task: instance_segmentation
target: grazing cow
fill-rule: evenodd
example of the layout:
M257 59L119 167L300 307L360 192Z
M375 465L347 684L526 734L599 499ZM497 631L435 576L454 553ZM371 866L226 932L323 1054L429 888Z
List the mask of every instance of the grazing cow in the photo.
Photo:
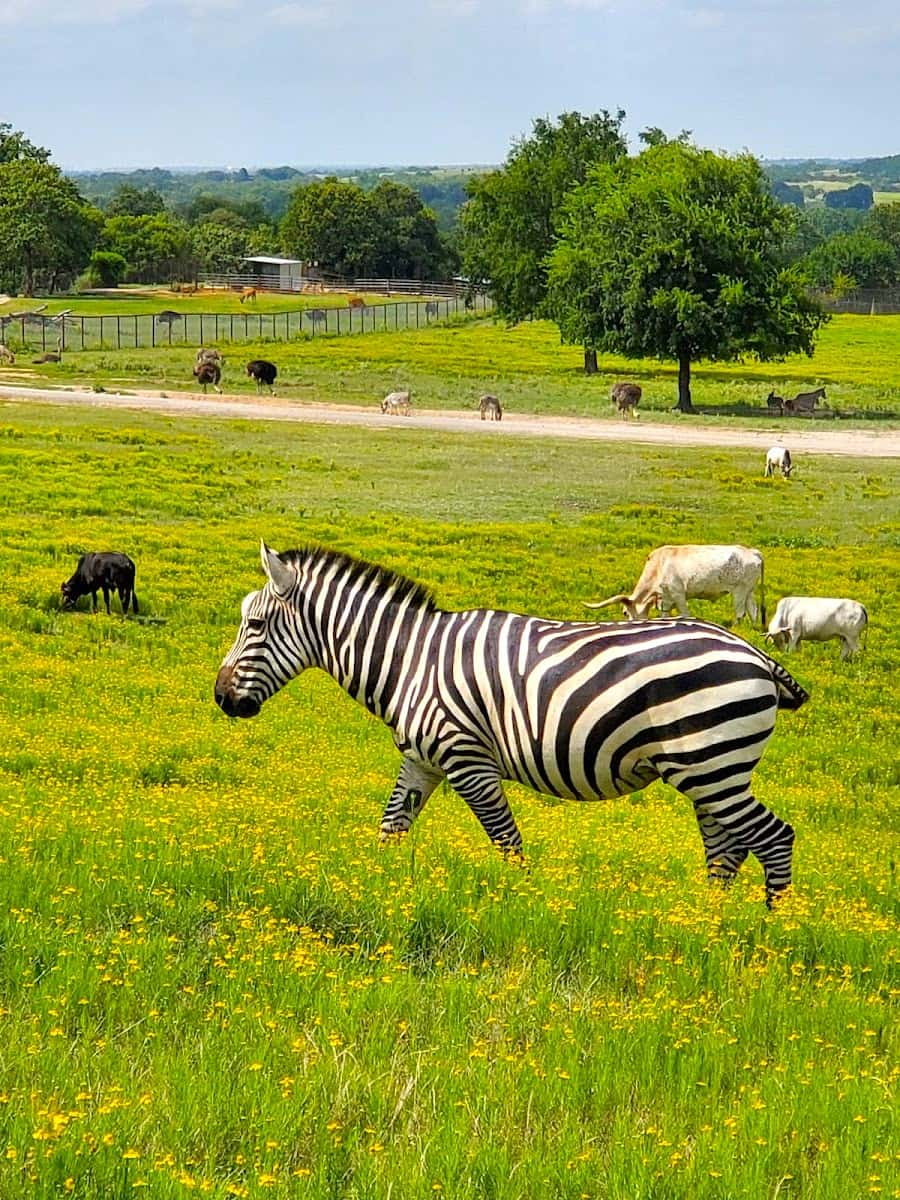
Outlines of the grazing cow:
M306 310L305 315L314 326L317 324L325 324L327 329L327 313L325 309L321 308L311 308Z
M807 393L799 393L793 397L784 400L784 412L789 413L814 413L819 400L825 405L825 388L821 387Z
M199 360L193 369L194 374L206 394L208 384L212 384L217 392L222 393L219 385L221 377L221 367L217 362L210 360Z
M366 302L362 297L356 296L348 297L348 307L352 309L364 309L366 306Z
M0 362L4 362L11 365L15 364L15 356L13 352L9 350L7 346L0 341Z
M785 400L773 391L771 391L768 396L766 401L768 410L771 415L776 415L783 416L785 405Z
M626 419L631 415L638 418L637 407L642 397L642 390L640 386L634 383L622 381L613 385L610 395L611 400L616 406L618 412Z
M654 606L665 616L675 607L678 616L690 616L687 599L714 599L729 593L733 595L736 621L748 616L752 623L758 617L754 594L756 584L760 584L760 603L763 625L766 619L763 558L759 551L738 545L676 545L657 548L649 555L632 595L618 594L601 602L585 604L589 608L601 608L618 603L623 604L626 616L632 620L646 618Z
M252 300L257 300L257 289L254 287L244 287L239 294L239 303L243 304L245 301Z
M495 396L488 394L480 396L479 407L481 420L502 421L502 408L499 399Z
M277 367L272 363L266 360L253 360L247 364L246 371L248 376L255 379L258 393L264 383L270 390L274 390L274 384L277 374Z
M407 389L390 393L381 401L381 412L385 414L411 416L411 391Z
M866 608L857 601L844 598L805 597L786 597L779 600L766 636L782 650L793 651L802 640L823 641L838 638L842 641L840 659L847 659L858 650L860 637L867 628L868 618Z
M784 447L776 446L770 448L767 452L765 470L765 476L769 477L779 471L784 478L789 478L793 466L789 450Z
M73 576L60 586L66 608L73 608L79 598L90 593L92 597L92 611L96 611L98 590L102 590L107 613L110 614L110 592L118 592L123 613L127 613L130 602L135 614L140 610L134 589L135 575L135 563L126 555L119 552L92 552L80 556Z
M439 301L428 301L425 305L425 311L426 317L437 317L439 313Z

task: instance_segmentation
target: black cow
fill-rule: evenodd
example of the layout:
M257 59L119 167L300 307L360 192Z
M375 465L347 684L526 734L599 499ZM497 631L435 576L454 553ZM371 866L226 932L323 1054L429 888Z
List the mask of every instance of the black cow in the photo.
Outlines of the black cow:
M266 360L253 360L247 364L246 371L247 375L255 380L258 392L263 383L273 390L278 368L272 363Z
M135 564L127 555L117 552L94 552L81 555L73 576L61 585L65 608L73 608L79 598L90 593L92 597L92 610L96 611L98 590L102 589L107 613L110 614L110 593L117 590L123 613L127 613L130 600L134 613L139 611L137 599L134 590Z

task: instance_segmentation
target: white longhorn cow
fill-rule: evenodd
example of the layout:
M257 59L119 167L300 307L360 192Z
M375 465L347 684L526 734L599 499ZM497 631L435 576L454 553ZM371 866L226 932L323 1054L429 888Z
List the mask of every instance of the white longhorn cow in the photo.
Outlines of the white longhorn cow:
M781 649L793 651L802 640L823 641L838 638L842 641L841 659L847 659L858 650L860 637L867 628L868 616L865 607L859 602L844 598L810 597L795 596L782 598L778 603L765 638Z
M763 558L759 550L737 545L670 545L655 549L648 557L640 577L631 595L618 594L600 602L585 604L590 608L601 608L621 602L630 620L646 618L654 606L665 616L674 608L679 616L689 616L688 599L715 599L728 593L733 596L736 621L747 616L754 623L758 612L754 596L756 585L760 584L760 603L763 626L766 620Z

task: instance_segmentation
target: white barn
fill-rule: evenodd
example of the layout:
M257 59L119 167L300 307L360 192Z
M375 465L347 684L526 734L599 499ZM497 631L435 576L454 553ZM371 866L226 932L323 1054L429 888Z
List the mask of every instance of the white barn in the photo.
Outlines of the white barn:
M259 255L246 258L246 271L241 274L253 275L254 287L298 291L302 290L304 280L303 275L304 263L300 260L274 256Z

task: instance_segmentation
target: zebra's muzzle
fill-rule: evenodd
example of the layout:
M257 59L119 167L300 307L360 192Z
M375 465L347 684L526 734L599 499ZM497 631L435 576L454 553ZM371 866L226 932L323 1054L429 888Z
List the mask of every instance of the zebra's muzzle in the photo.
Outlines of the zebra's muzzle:
M217 676L214 695L217 704L228 717L248 718L259 714L261 703L249 695L240 696L236 695L233 683L233 670L229 667L223 667Z

